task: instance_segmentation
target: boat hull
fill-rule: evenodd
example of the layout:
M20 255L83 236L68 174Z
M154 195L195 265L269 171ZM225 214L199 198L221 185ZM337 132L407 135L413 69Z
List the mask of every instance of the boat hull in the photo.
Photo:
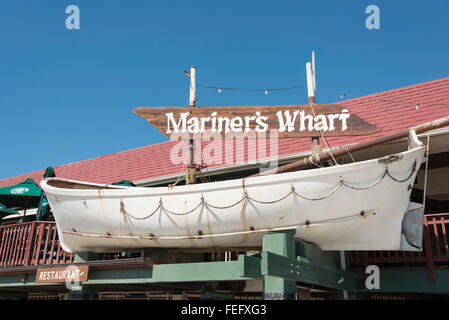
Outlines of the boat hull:
M322 250L399 250L401 245L401 224L408 207L411 188L424 155L424 149L413 134L414 145L394 158L378 159L324 168L243 179L182 186L149 188L108 186L55 178L44 180L41 185L46 194L58 227L59 237L63 249L69 252L88 251L101 252L150 247L193 248L213 248L260 247L264 233L272 231L294 229L297 238L317 244Z

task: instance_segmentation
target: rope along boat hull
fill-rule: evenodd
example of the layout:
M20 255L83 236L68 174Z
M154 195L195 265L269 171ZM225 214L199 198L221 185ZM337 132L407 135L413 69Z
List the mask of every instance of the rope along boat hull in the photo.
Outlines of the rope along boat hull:
M234 247L261 247L263 234L270 231L296 229L296 237L317 244L322 250L399 250L401 246L401 224L408 207L410 194L417 172L423 160L424 148L411 130L409 150L389 157L330 167L243 179L182 186L149 188L103 185L56 178L44 180L41 185L46 194L57 224L61 245L67 252L92 251L97 252L149 247L193 248Z

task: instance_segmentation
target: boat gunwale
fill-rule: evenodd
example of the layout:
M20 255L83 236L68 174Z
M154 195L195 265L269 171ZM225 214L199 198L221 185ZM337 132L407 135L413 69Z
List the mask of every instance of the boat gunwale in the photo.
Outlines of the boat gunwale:
M41 186L43 190L49 194L67 196L83 196L87 197L98 196L101 191L101 196L119 197L131 195L131 194L123 194L123 190L132 191L133 196L168 196L174 194L185 194L216 191L225 189L255 187L269 183L273 184L286 182L300 178L308 178L326 174L329 170L332 174L339 173L343 173L351 170L355 167L359 167L358 169L377 166L382 167L386 167L389 165L378 161L386 157L381 157L347 164L328 167L317 168L310 170L301 170L271 175L264 175L248 178L243 178L189 185L156 187L133 187L104 184L100 184L62 178L50 178L41 181ZM57 182L55 181L87 186L89 188L72 189L74 188L61 188L52 186L50 182ZM426 148L421 145L414 148L394 154L405 156ZM66 191L71 190L69 195Z

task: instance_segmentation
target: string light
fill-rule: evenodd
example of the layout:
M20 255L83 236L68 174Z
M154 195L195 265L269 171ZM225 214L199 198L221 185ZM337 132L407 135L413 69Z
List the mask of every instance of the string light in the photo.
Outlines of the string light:
M420 105L424 104L430 106L449 106L449 103L437 103L409 101L393 100L386 99L373 97L357 97L343 93L339 93L340 99L348 98L349 99L361 99L363 103L367 100L375 100L385 102L393 103L414 105L416 110L420 109ZM200 88L211 89L216 89L220 95L224 90L235 91L246 91L263 92L267 96L269 91L283 91L300 89L304 89L304 86L298 86L278 88L246 88L224 87L210 86L200 85L196 86ZM332 95L338 93L325 90L319 90L322 92L328 93Z
M212 89L217 90L220 95L224 90L231 91L249 91L260 92L264 92L265 96L266 94L267 96L269 91L283 91L301 89L306 87L302 86L285 87L281 88L265 88L261 89L257 88L245 88L225 87L212 86L202 85L197 85L198 88Z

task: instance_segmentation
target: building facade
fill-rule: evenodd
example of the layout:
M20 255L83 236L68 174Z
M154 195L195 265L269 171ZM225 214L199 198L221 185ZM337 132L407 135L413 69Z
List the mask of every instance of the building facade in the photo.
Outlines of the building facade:
M264 236L263 246L250 251L229 248L204 250L143 248L137 251L97 254L86 252L71 254L64 252L59 245L56 224L52 221L35 221L35 209L16 207L20 214L5 215L0 224L0 297L7 299L65 299L69 298L122 299L332 299L348 298L369 299L449 298L449 250L446 232L449 222L449 127L419 134L419 138L429 149L427 168L422 164L412 190L411 201L425 204L423 247L419 252L392 251L346 252L322 251L315 245L296 240L290 232L270 233ZM336 137L321 139L322 149L342 148L449 115L449 77L339 102L339 103L369 122L378 126L382 130L370 136ZM179 147L179 142L168 141L69 164L54 167L57 177L108 184L122 180L132 181L135 185L144 187L165 186L175 183L181 184L186 165L173 156L173 149ZM210 142L204 141L196 147L196 162L202 173L198 179L204 182L243 178L271 165L282 165L311 156L311 139L287 138L276 141L268 140L263 146L251 144L247 141L215 145L213 162L203 160L211 151ZM408 147L405 138L346 155L337 161L341 164L384 156L403 151ZM42 272L70 266L88 267L88 278L80 283L43 282L38 279ZM0 188L11 186L30 178L38 183L43 179L44 169L18 176L0 180ZM379 283L372 279L376 266L379 271Z

